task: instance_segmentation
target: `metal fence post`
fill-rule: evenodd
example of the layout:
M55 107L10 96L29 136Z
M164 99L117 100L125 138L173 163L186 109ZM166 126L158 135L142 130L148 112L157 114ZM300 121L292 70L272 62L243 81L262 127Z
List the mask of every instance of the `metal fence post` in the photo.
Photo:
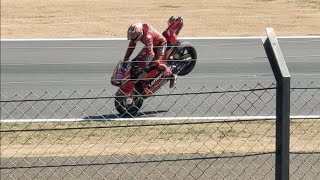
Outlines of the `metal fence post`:
M282 180L289 180L289 158L290 152L289 148L290 136L290 77L291 77L281 50L273 28L266 28L267 38L263 41L264 47L272 69L277 83L276 96L276 150L275 179Z

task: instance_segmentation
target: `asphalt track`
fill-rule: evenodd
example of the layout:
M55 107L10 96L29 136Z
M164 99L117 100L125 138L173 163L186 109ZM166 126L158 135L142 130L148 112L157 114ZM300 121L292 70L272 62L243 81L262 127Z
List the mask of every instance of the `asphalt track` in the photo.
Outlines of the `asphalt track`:
M103 41L89 41L21 41L1 42L1 88L4 93L13 90L22 91L32 91L61 90L72 89L83 90L106 89L112 92L116 89L109 84L109 80L118 60L122 58L125 52L128 42L119 40ZM274 82L271 70L269 65L260 39L249 39L205 40L202 39L198 40L188 40L196 47L198 54L198 60L197 65L193 72L185 79L180 78L177 87L182 88L188 87L191 83L195 87L200 87L204 85L208 87L214 87L220 83L234 83L241 84L245 83L266 82L264 83ZM320 38L279 39L280 45L287 62L290 71L293 77L293 82L310 80L310 79L319 81L320 77L320 65L319 61L320 57Z
M1 94L10 97L18 93L22 98L32 92L40 96L47 91L53 96L62 91L65 98L76 90L77 92L73 97L93 96L101 94L106 96L111 95L117 90L110 83L110 78L117 63L124 55L128 42L123 40L37 40L33 41L1 41ZM263 48L261 38L252 38L242 39L196 39L184 40L191 42L198 51L198 59L196 67L189 75L179 78L176 88L172 93L208 91L216 90L220 91L268 87L275 82L269 63ZM154 98L148 101L147 105L142 111L142 115L164 116L168 117L175 116L219 116L268 115L274 115L272 108L263 108L263 102L269 102L273 108L274 100L273 93L270 89L270 93L258 94L262 99L260 107L255 107L256 111L248 112L230 107L229 112L219 111L194 110L205 99L210 103L217 99L204 97L199 98L181 97L177 105L176 98ZM280 45L292 76L292 86L299 82L308 87L312 81L320 85L320 37L314 38L279 38ZM86 118L113 117L114 106L112 101L107 101L105 110L98 113L91 111L84 114L75 113L69 116L59 115L56 117L73 118ZM303 114L319 115L320 111L317 102L310 102L315 109L311 113L307 112ZM231 94L232 102L228 104L235 107L237 100L242 101L238 94ZM166 94L170 90L167 86L156 94ZM298 109L293 109L291 115L297 115L301 114ZM28 118L37 118L36 114L29 114ZM48 118L53 114L43 114L42 118ZM227 105L220 99L222 104L216 103L217 106ZM134 53L139 52L139 46ZM296 107L303 107L303 103ZM188 101L194 104L188 105ZM247 106L255 100L245 105Z

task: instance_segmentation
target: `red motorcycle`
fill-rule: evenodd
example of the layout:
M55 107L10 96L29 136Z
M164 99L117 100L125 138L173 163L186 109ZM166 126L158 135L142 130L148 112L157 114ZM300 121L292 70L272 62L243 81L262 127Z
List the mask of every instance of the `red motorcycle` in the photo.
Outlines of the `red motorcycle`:
M147 85L148 88L153 94L169 81L169 79L163 71L160 71L156 68L150 71L146 72L136 75L136 69L141 68L141 63L146 63L139 60L139 55L131 61L125 70L121 70L123 61L120 60L112 75L111 80L112 85L119 87L119 88L115 95L115 106L117 110L121 115L125 114L132 115L136 115L139 111L143 104L144 100L151 96L145 94L143 86ZM182 17L175 18L171 17L169 20L173 18L173 23L162 33L166 38L168 42L168 46L165 53L164 58L167 66L171 69L173 73L179 76L183 76L188 74L192 71L195 66L197 58L197 54L195 49L189 42L185 42L181 41L176 38L183 26L183 21ZM126 87L129 81L134 81L135 87L134 91L134 95L129 97L130 92L126 91ZM133 74L135 74L135 78L133 78Z

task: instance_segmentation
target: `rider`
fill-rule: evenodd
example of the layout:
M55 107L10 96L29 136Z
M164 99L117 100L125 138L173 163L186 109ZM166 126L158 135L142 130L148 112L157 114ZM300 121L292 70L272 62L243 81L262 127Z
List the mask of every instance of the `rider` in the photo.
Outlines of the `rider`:
M177 76L171 70L163 61L163 57L167 46L167 42L166 38L154 29L153 27L146 23L136 23L131 25L128 29L127 34L127 39L130 40L129 46L124 57L124 61L128 61L135 48L138 41L142 42L145 46L139 54L145 54L144 58L138 61L146 61L146 68L143 70L149 72L151 68L155 67L161 71L165 72L168 78L170 78L170 83L169 88L173 88L176 83ZM125 69L128 63L123 63L122 69ZM147 94L153 93L149 92L147 87L144 87Z

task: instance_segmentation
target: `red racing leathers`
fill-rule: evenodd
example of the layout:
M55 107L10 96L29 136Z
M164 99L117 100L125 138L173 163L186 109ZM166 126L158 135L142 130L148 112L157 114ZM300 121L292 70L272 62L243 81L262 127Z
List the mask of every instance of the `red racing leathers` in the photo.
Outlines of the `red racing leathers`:
M144 67L140 68L144 69L147 67L154 66L160 70L166 72L167 76L168 77L172 76L172 71L167 67L165 63L161 62L163 61L163 56L167 47L167 41L165 37L158 32L151 26L145 23L142 24L143 35L139 41L141 41L145 46L139 53L138 55L139 59L136 60L141 61L145 61L145 63L137 63ZM124 61L128 61L136 46L137 42L137 41L132 40L129 42L129 46L126 52L124 59ZM129 83L133 85L130 85L126 87L130 89L132 88L132 92L134 88L134 86L133 81Z
M146 61L146 64L149 64L152 59L155 63L155 66L162 70L166 70L170 75L171 73L170 69L167 68L166 65L161 63L165 50L167 46L167 42L166 38L149 25L145 23L146 24L142 24L143 30L143 35L140 40L145 46L140 52L139 55L144 58L140 59L140 61ZM128 48L124 58L125 61L129 60L130 57L134 50L136 46L136 41L131 40Z

